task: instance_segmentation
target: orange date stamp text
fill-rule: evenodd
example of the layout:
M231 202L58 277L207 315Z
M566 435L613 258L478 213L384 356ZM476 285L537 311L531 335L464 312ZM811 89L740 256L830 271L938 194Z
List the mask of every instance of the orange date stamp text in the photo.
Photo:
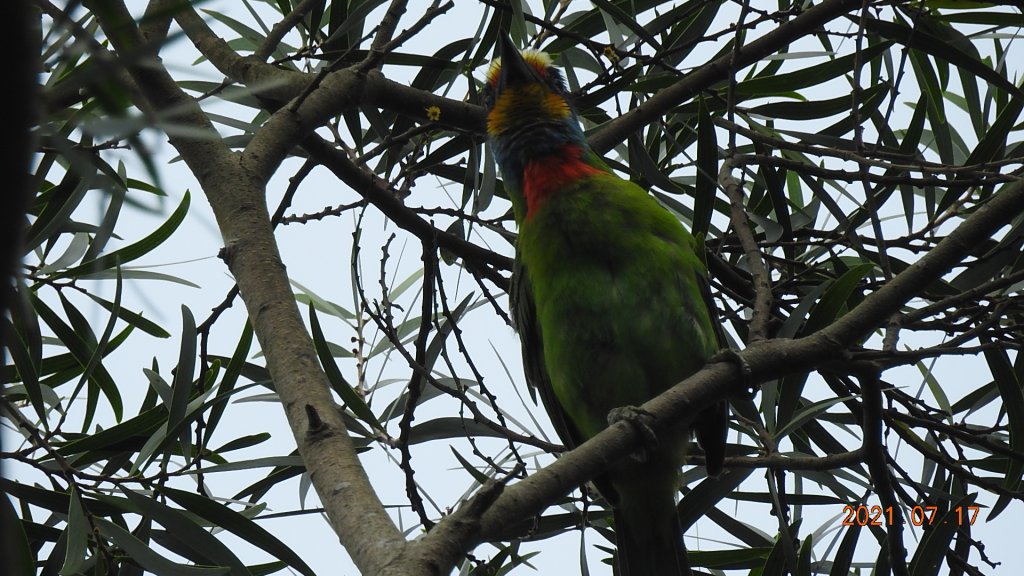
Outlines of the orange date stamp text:
M956 506L948 510L940 510L938 506L927 505L925 506L914 506L907 511L903 511L904 520L915 526L931 526L937 524L974 525L981 507L972 505L966 506ZM887 507L860 505L844 505L842 526L891 526L899 522L899 515L892 506Z

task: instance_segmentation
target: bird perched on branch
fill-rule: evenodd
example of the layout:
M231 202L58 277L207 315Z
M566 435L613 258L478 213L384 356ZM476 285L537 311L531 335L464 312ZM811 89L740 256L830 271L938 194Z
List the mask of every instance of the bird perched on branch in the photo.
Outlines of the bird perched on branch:
M507 37L500 38L501 58L490 67L483 95L488 112L487 129L495 158L512 203L519 234L511 299L516 324L522 340L527 381L539 394L563 442L571 449L605 429L611 410L640 405L698 371L723 344L710 304L705 267L695 241L681 223L639 186L615 175L586 142L561 74L543 51L519 52ZM594 483L614 510L620 576L642 576L690 574L674 500L691 428L705 452L708 474L716 476L722 471L728 422L727 403L722 401L660 436L641 456L621 461Z

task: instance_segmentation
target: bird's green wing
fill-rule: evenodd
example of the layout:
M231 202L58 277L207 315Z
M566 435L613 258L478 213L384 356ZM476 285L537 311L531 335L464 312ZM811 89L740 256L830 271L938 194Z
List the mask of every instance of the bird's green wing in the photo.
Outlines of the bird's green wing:
M569 450L574 449L587 439L572 423L568 415L555 395L546 366L544 353L542 332L537 318L531 284L525 267L517 257L514 263L510 294L510 306L512 310L515 327L519 333L523 350L524 372L534 402L538 393L551 422L563 445ZM608 503L613 504L618 501L618 495L606 476L599 476L590 480L599 493Z
M560 439L567 449L572 449L586 440L571 422L555 395L546 366L543 345L543 339L536 313L532 290L528 274L520 259L516 258L514 263L510 299L515 327L519 333L522 346L526 380L532 397L536 402L536 394L540 395L541 401Z

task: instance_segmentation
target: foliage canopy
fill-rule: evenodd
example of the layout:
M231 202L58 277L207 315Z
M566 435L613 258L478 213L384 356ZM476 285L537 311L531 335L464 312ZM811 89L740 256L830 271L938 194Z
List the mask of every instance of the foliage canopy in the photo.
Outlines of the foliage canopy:
M293 541L264 527L268 518L321 512L363 574L519 573L559 552L539 541L583 532L583 558L596 568L614 542L604 504L578 486L639 444L638 434L623 424L562 457L534 403L513 390L522 379L506 312L514 233L510 208L487 151L476 95L499 33L549 52L564 70L592 145L703 238L720 316L751 372L718 362L648 405L655 426L729 395L734 409L727 476L712 482L688 467L679 507L684 523L712 536L688 543L695 568L713 573L885 574L992 573L1003 558L985 548L984 524L1022 510L1024 467L1024 297L1024 209L1020 8L983 3L826 0L814 3L608 1L407 5L403 0L243 2L245 7L156 0L134 13L120 0L57 3L35 0L40 74L26 218L3 326L4 521L17 574L315 574ZM203 247L226 263L233 280L210 315L199 317L194 303L166 321L167 302L141 299L154 283L210 287L210 277L171 274L153 267L160 249L192 242L187 221L205 208L208 203L225 244ZM271 448L284 429L241 431L230 420L256 402L283 408L298 448ZM118 350L174 342L174 365ZM267 508L281 484L300 490L276 513ZM178 185L183 170L198 184L190 193ZM312 257L314 274L287 274ZM323 508L304 506L312 486ZM160 151L157 137L171 141L173 158ZM242 302L247 322L225 311ZM233 541L262 551L243 555Z

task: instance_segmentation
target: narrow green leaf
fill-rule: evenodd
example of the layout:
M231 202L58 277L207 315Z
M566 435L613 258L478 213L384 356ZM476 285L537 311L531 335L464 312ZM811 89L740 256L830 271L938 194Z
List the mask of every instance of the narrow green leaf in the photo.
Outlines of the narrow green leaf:
M946 26L942 26L936 21L928 17L929 12L922 12L922 20L927 21L931 26L918 25L912 28L901 23L881 20L869 17L863 20L865 27L869 30L911 48L919 50L967 71L973 76L981 78L1005 91L1017 99L1024 100L1024 93L997 72L980 61L976 55L965 52L951 37L957 32ZM946 38L938 37L931 32L945 33ZM968 42L965 47L974 48Z
M43 343L39 323L39 319L33 308L31 296L34 292L25 282L20 274L15 277L15 295L9 302L9 315L16 332L24 344L32 365L38 368L42 364Z
M929 390L933 395L938 406L941 411L948 415L952 415L952 408L948 398L943 388L936 378L930 367L923 362L914 363L922 375Z
M83 260L87 261L96 259L102 252L110 238L114 235L114 230L126 197L127 189L123 186L110 186L109 191L109 202L103 217L97 230L88 246L88 249L83 256Z
M192 393L196 358L196 326L194 317L187 306L181 305L182 321L181 344L179 350L178 361L171 386L172 394L169 409L168 425L172 427L178 427L184 418L186 409Z
M857 541L862 528L859 524L854 523L854 525L845 528L846 532L834 557L832 567L828 576L849 576Z
M301 294L296 295L296 300L306 304L312 304L319 312L326 313L346 321L347 322L355 319L355 315L344 307L320 297L315 293L296 281L290 280L291 284L301 291Z
M629 165L628 167L631 172L644 181L665 191L674 194L686 194L686 188L665 175L665 169L659 165L651 156L649 151L639 137L635 135L628 140Z
M134 474L148 465L152 459L168 456L172 451L165 450L166 443L174 439L179 439L183 431L191 421L195 413L203 409L206 401L213 393L215 389L211 388L194 398L188 403L183 415L176 425L168 421L166 425L158 428L139 451L139 456L132 465L129 473ZM186 444L182 444L182 454L187 454L186 450L190 446Z
M146 376L152 390L156 392L162 402L169 407L171 403L172 390L170 384L158 373L158 366L154 356L152 368L143 368L141 372Z
M977 494L969 494L955 501L953 505L941 516L937 514L929 529L924 531L924 536L909 564L910 574L917 576L935 576L939 574L944 560L950 550L951 542L959 527L956 511L959 507L962 515L966 511L966 507L974 504Z
M38 419L44 429L48 429L48 413L47 404L44 400L44 393L40 385L38 371L29 352L28 347L23 340L23 336L7 318L0 318L0 330L9 335L4 342L6 349L18 372L17 376L20 380ZM14 393L10 387L4 388L4 394L8 396Z
M159 338L169 338L171 334L154 322L145 318L139 313L120 307L116 309L119 318L141 330L146 333ZM114 312L115 308L113 303L90 292L85 295L110 312Z
M24 250L26 254L35 249L45 242L52 240L61 228L66 224L85 196L88 191L91 178L79 177L73 170L69 170L62 181L56 186L47 192L47 201L44 208L26 232Z
M178 227L187 215L190 202L190 193L186 191L180 204L166 221L149 235L135 243L75 267L65 270L54 276L54 278L67 278L109 269L118 264L123 265L136 259L148 253L163 243Z
M701 45L723 4L719 3L691 2L679 3L672 9L664 13L663 17L672 24L671 43L671 54L666 55L668 63L675 66Z
M253 330L250 322L246 321L238 340L236 348L230 359L218 359L227 364L218 389L218 396L224 396L232 394L237 383L238 377L242 374L253 339ZM211 436L219 423L227 406L226 402L214 404L207 416L207 427L210 433L207 437Z
M449 446L450 449L455 458L459 461L460 465L471 475L478 484L482 485L488 481L489 481L489 477L485 474L481 472L457 452L453 446Z
M254 501L264 496L269 490L285 481L295 477L303 475L306 471L305 466L288 466L275 468L271 471L263 478L258 480L239 491L233 496L233 500L249 499ZM249 513L249 509L244 510L246 516L253 516ZM261 505L253 508L265 507L265 505Z
M335 44L341 42L343 38L351 30L361 33L364 22L366 18L373 9L380 5L380 2L367 0L355 6L356 3L351 3L354 7L349 11L344 21L338 24L336 28L332 30L328 38L324 40L324 44ZM332 9L339 3L332 2Z
M951 408L954 414L960 414L966 411L961 418L966 418L987 406L1000 397L996 383L993 381L980 386L974 390L966 394L959 400L954 403Z
M85 368L91 364L93 353L98 350L83 339L79 332L67 324L48 306L33 293L32 300L34 309L73 356L82 370L79 374L84 373ZM122 415L123 407L117 387L111 375L107 372L102 363L96 363L93 367L89 376L89 382L101 390L108 399L119 421ZM86 413L83 422L86 426L90 423L95 409L96 399L94 395L86 408ZM65 311L74 311L74 307L67 307ZM105 352L110 352L112 348L108 348Z
M77 456L93 451L103 450L120 449L124 443L135 440L141 444L143 438L147 438L162 424L166 422L166 408L162 403L155 407L145 411L121 423L91 435L87 435L66 444L58 448L57 452L78 464Z
M821 85L827 81L852 72L853 68L858 56L854 54L832 59L817 65L811 65L791 73L774 75L752 79L741 82L736 85L736 95L744 97L763 97L775 95L792 95L795 90ZM859 57L861 63L866 63L887 50L894 44L890 41L884 41L873 45L863 50Z
M257 45L266 36L239 21L224 14L212 10L204 9L202 11L223 24L238 34L243 38Z
M77 488L73 486L69 489L70 499L66 528L67 540L64 563L59 573L62 576L70 576L77 573L85 562L90 531L90 526L80 500Z
M382 411L381 418L388 421L404 413L408 400L408 387L399 396ZM454 378L444 377L439 377L435 379L441 384L449 388L458 389L460 386L465 389L469 389L480 386L476 381L460 378L457 383ZM416 406L421 406L433 398L448 395L439 388L431 385L424 385ZM407 382L407 380L394 380L396 381ZM385 380L378 383L384 384Z
M311 302L308 307L311 330L314 346L332 388L341 398L345 406L349 408L357 417L378 432L384 428L365 402L343 376L330 351L316 313L315 308Z
M849 398L837 397L816 402L796 412L791 420L786 423L782 428L775 433L775 439L780 440L797 430L806 422L818 417L832 406L845 401Z
M65 492L46 489L36 486L24 484L10 479L0 477L0 490L9 497L16 498L21 501L61 515L67 514L70 508L70 495ZM95 515L104 516L123 513L125 510L104 502L85 497L81 499L90 512Z
M445 318L441 320L439 328L431 341L427 347L424 363L424 367L428 372L432 370L435 362L442 349L444 348L446 340L454 328L453 323L457 323L467 311L475 307L475 303L472 307L474 295L474 293L469 293L455 308L451 309L451 318Z
M661 49L661 43L647 32L642 25L638 23L635 13L631 13L618 7L616 4L607 0L591 0L596 7L612 16L618 24L622 24L646 44L657 50Z
M103 332L83 372L82 379L89 378L100 364L107 351L113 331L119 317L121 300L123 292L123 281L120 275L120 266L116 264L115 269L116 274L115 293L111 306L110 314ZM102 389L110 404L117 422L120 422L123 416L123 407L119 389L115 385L110 389ZM61 299L70 318L74 319L78 312L77 309L69 309L70 304L61 293Z
M474 206L474 215L477 215L486 210L491 204L497 188L497 179L496 164L490 160L492 154L486 144L480 147L480 153L484 155L488 160L484 162L482 175L477 186L477 200Z
M1022 111L1024 111L1024 98L1010 98L1008 102L1000 108L998 115L993 123L984 134L982 138L964 161L965 165L984 163L1001 159L998 153L1006 147L1010 132L1019 129L1017 125ZM949 192L943 196L936 210L939 214L954 204L962 195L967 188L966 186L951 187Z
M860 264L852 267L836 280L832 282L810 314L802 332L804 335L811 334L827 326L845 314L847 307L848 300L863 278L875 268L873 264Z
M0 526L5 537L5 552L9 554L5 559L6 567L10 576L33 576L37 573L34 567L34 556L30 547L28 537L25 530L25 526L28 521L20 519L10 499L4 495L0 497Z
M235 450L242 449L257 445L264 442L272 437L271 433L263 432L261 433L243 436L229 442L213 451L219 454Z
M114 523L101 518L94 518L95 523L103 535L109 538L129 555L136 562L146 570L161 576L214 576L228 573L230 568L192 566L175 563L161 556L151 549L149 545Z
M172 275L136 267L134 268L122 268L121 274L124 279L137 280L155 280L168 282L194 288L201 288L200 285L182 278ZM112 279L117 275L111 270L103 270L95 272L78 275L77 280L107 280Z
M904 154L913 154L917 152L923 133L927 108L926 96L922 95L914 107L913 115L900 145L900 152ZM916 193L914 187L907 185L900 187L904 214L908 228L912 229L914 225ZM931 218L934 213L934 206L930 206L928 214Z
M795 576L811 576L812 572L813 548L813 535L808 535L804 540L800 547L796 570L794 571Z
M189 511L232 533L277 558L288 563L293 568L305 576L316 576L315 572L294 552L278 539L250 519L221 504L194 493L163 487L159 491L170 498Z
M83 232L73 233L72 239L62 255L52 262L41 267L38 273L47 274L60 270L77 262L85 254L90 242L90 238L88 234Z
M705 551L697 550L687 551L692 566L709 568L717 570L749 570L748 574L764 574L756 569L764 565L771 554L772 548L766 546L742 549Z
M776 538L775 543L760 570L759 576L789 576L791 571L786 564L787 552L786 548L790 548L792 544L787 537L780 535Z
M169 531L177 539L185 544L211 565L228 567L232 576L250 576L250 572L239 558L224 544L195 522L191 517L156 500L122 487L121 491L143 516L158 523Z
M1024 391L1005 350L988 348L983 352L1001 397L1008 420L1011 450L1024 453ZM1008 458L1003 486L1010 491L1016 491L1021 484L1024 465L1018 458ZM990 522L1004 510L1009 501L1004 498L999 501L988 516ZM982 338L983 344L991 341L986 338Z
M424 272L423 268L419 267L403 281L389 290L388 299L389 301L394 302L412 286L417 284L422 277ZM493 162L488 162L488 164L493 164Z
M782 119L797 120L817 120L840 114L848 115L851 107L851 96L847 94L832 99L816 101L793 101L773 102L756 106L750 109L749 113L755 115L774 120ZM887 92L889 87L882 85L868 87L862 91L862 101L868 101Z
M692 231L694 235L707 235L710 227L718 185L718 165L719 153L713 117L707 106L704 98L699 98L698 114L696 176L694 199L694 217L692 225Z
M753 473L754 469L734 469L716 481L702 481L683 496L677 508L684 532L704 515L708 510L733 491L746 479Z
M416 444L434 440L485 436L489 437L504 438L503 434L475 421L464 418L452 416L453 417L439 417L414 426L410 429L409 440L410 444Z
M749 548L765 547L771 544L771 539L763 532L750 523L754 519L743 519L713 507L707 510L705 517L711 520L738 541L743 543Z
M948 120L944 107L944 94L939 80L926 55L916 50L910 50L909 56L922 91L922 97L927 97L927 114L933 138L932 145L939 155L942 162L950 164L955 163L954 148L952 142L952 134L949 127Z

